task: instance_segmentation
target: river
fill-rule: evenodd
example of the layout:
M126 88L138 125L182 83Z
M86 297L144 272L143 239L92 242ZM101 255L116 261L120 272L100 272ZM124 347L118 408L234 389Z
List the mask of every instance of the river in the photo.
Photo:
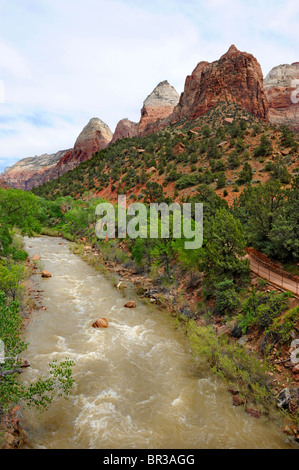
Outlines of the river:
M137 309L123 308L127 299L112 284L107 278L70 251L66 241L56 238L41 237L32 239L25 238L26 249L31 257L36 254L40 256L43 267L52 273L52 278L44 279L39 275L32 276L33 289L43 291L40 306L47 308L34 311L30 322L26 329L26 339L30 344L25 356L32 365L22 374L25 382L47 374L49 364L53 359L62 360L67 357L75 361L73 375L76 383L69 399L56 398L49 409L41 414L34 410L22 409L22 423L34 448L51 449L275 449L286 449L294 446L273 422L263 418L257 419L247 414L242 407L233 407L231 395L222 382L207 370L198 370L191 357L186 339L173 325L173 321L167 313L146 305L136 298ZM94 321L104 316L109 322L109 329L96 329L91 326Z

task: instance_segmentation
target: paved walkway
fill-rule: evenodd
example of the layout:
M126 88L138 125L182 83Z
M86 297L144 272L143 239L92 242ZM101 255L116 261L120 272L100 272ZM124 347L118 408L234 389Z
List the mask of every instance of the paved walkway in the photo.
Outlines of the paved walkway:
M290 291L296 295L299 299L299 285L298 281L290 275L290 276L277 272L273 269L262 262L255 256L248 252L247 256L250 262L250 268L252 272L256 274L260 277L268 281L275 286L279 287L284 290Z

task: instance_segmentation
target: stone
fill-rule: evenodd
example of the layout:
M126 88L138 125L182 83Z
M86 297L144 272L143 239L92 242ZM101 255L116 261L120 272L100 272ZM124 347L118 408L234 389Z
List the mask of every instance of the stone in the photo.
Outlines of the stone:
M59 161L69 150L63 150L53 154L45 154L38 156L24 158L20 160L12 166L5 169L4 173L0 175L7 184L15 189L30 190L34 187L46 182L58 176L55 169Z
M129 301L123 306L126 308L136 308L136 304L135 301Z
M28 360L24 359L22 359L21 364L21 368L25 368L30 367L30 364Z
M109 325L107 319L105 318L101 318L97 320L97 321L92 324L92 327L97 328L108 328Z
M130 138L138 136L138 124L131 121L126 118L118 122L114 132L113 137L110 143L111 144L120 139L126 138Z
M104 122L97 118L92 118L79 135L72 149L65 150L61 150L54 154L45 154L40 156L30 157L21 160L1 174L1 179L15 189L30 190L34 187L42 184L58 177L79 165L80 163L89 159L98 151L107 147L112 139L113 135L110 129Z
M40 256L39 255L35 255L32 257L32 261L36 261L40 260Z
M297 102L299 95L296 91L296 86L294 86L294 81L299 79L299 62L289 64L279 65L273 68L264 79L264 88L269 105L269 120L273 123L279 125L287 125L297 132L299 129L299 103L293 102L292 97L293 93Z
M240 406L244 404L245 404L245 399L241 398L238 394L233 394L232 401L234 406Z
M261 412L259 410L252 408L246 408L245 411L252 416L256 418L260 418L261 416Z
M233 44L227 52L218 60L212 63L206 62L200 62L196 67L190 76L187 76L185 83L184 91L181 95L180 100L169 119L170 123L184 119L194 119L205 114L211 109L221 102L229 102L237 104L250 113L264 120L268 119L268 103L264 89L262 71L260 65L254 56L245 52L241 52Z
M284 388L279 394L277 397L276 402L278 408L287 408L289 404L291 397L290 389L288 388Z
M294 434L291 428L287 425L286 425L282 428L282 432L290 436L293 436Z
M51 273L49 271L45 270L41 273L41 276L44 278L48 278L52 277Z
M145 99L141 112L141 117L138 126L138 133L140 137L158 130L155 126L156 122L169 117L172 113L179 100L179 95L175 89L165 80L158 84L150 95Z

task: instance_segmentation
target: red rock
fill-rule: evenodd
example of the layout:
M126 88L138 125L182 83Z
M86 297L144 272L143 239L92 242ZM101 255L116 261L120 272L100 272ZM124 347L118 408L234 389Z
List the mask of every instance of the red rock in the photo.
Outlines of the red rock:
M293 436L294 434L291 428L287 425L286 425L282 428L282 432L288 435Z
M21 160L1 174L1 178L12 187L18 189L29 190L36 186L56 178L79 165L80 163L89 159L98 151L107 147L112 139L113 135L110 129L104 122L97 118L92 118L77 138L73 149L60 151L55 154L38 156L26 158Z
M180 154L184 152L186 147L185 146L183 143L179 142L173 147L173 151L174 155L176 155Z
M141 118L138 124L138 134L142 136L148 133L156 132L155 125L156 122L169 117L172 113L179 100L179 96L175 89L166 80L158 84L150 95L145 99L141 113Z
M260 418L261 416L261 414L259 410L251 408L246 408L245 411L252 416L256 418Z
M263 75L260 65L254 56L245 52L240 52L233 44L225 55L223 55L219 60L212 63L204 62L200 62L191 75L187 77L184 90L179 102L170 118L171 122L186 118L193 119L205 114L220 102L231 102L240 106L252 114L262 119L267 119L268 115L268 102L263 87Z
M41 273L41 276L44 278L48 278L52 277L51 273L49 271L45 270Z
M36 261L40 260L40 256L39 255L35 255L32 257L32 261Z
M264 83L264 87L269 104L269 118L272 123L280 125L285 124L297 131L299 130L299 103L295 102L299 97L299 93L295 92L298 90L294 81L299 79L299 63L298 63L280 65L273 68L265 78ZM291 100L293 95L297 99L295 100Z
M92 327L97 328L108 328L109 325L107 319L105 318L101 318L97 320L97 321L92 324Z
M136 304L135 301L129 301L123 306L126 308L136 308Z
M233 404L235 406L239 406L244 404L245 402L245 400L238 395L236 394L234 394L232 398Z
M131 138L137 136L138 136L138 124L131 121L126 118L120 121L117 125L111 141L111 144L120 139L127 138Z

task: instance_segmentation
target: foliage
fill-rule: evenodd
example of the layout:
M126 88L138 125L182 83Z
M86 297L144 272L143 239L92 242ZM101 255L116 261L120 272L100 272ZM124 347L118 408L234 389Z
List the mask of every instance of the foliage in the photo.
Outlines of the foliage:
M4 292L0 292L0 337L4 344L5 350L5 360L0 366L0 409L2 412L24 402L26 406L34 406L41 409L48 407L56 395L60 395L67 396L70 392L73 383L71 367L75 364L67 358L59 364L55 360L50 365L50 376L47 378L39 378L36 382L32 382L27 386L18 378L22 371L21 366L21 359L20 355L26 350L27 345L22 337L22 319L19 312L20 304L15 301L8 302Z
M270 331L275 338L278 343L283 344L288 343L292 338L292 334L294 333L296 325L298 325L299 319L299 306L289 310L282 318L280 317L275 318L270 328Z
M225 280L221 282L216 284L215 285L215 313L219 315L223 315L225 314L230 315L235 314L237 310L240 306L240 299L238 294L235 289L235 286L232 280Z
M245 281L249 273L249 267L248 260L244 259L246 243L242 227L240 221L234 218L232 214L225 209L219 209L210 221L210 231L205 248L206 248L205 263L205 272L208 282L213 284L226 279L233 280L237 283L241 283Z
M285 293L279 294L273 292L267 293L253 291L249 298L244 301L239 320L240 320L239 325L245 334L251 327L257 326L260 331L268 330L271 326L275 318L279 317L287 307L288 303L289 295Z
M251 399L266 408L273 403L273 396L270 390L269 381L265 373L267 369L266 363L262 364L255 355L249 355L244 348L235 343L231 343L227 337L217 335L212 327L197 325L192 319L188 324L188 328L187 332L192 351L197 360L205 360L214 372L234 388L238 388L240 395L247 399Z

